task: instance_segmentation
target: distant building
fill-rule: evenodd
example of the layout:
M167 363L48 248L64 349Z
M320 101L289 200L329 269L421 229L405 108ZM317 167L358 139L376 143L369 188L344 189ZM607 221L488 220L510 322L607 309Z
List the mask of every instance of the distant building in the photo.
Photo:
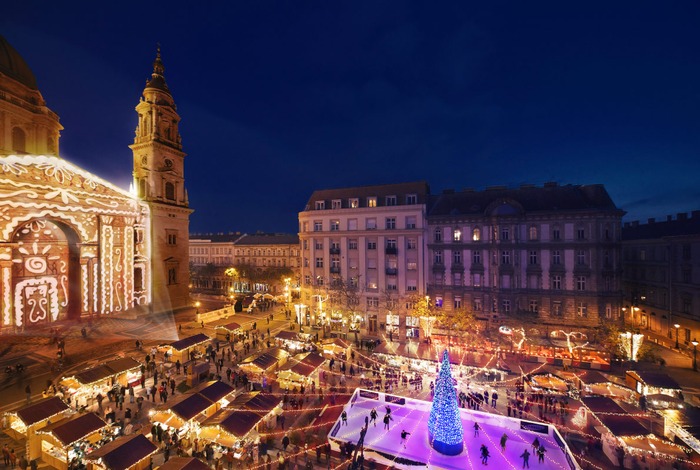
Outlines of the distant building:
M427 236L428 240L427 291L435 305L449 312L464 308L473 310L478 317L491 321L514 320L516 326L525 321L545 335L548 330L595 327L603 319L616 320L621 313L621 218L624 212L617 208L602 185L560 185L547 182L542 188L528 184L516 189L495 187L480 191L446 191L428 198Z
M341 332L362 331L372 334L398 332L406 322L414 323L411 313L411 300L425 294L425 232L426 199L430 189L425 182L415 182L315 191L311 196L304 210L299 213L299 238L301 245L301 303L296 313L304 324L324 327ZM415 330L419 327L415 318Z
M693 211L689 217L687 213L680 213L662 220L649 219L646 223L633 222L625 223L622 230L623 249L625 324L632 328L639 328L643 334L646 330L667 336L675 346L676 324L680 346L687 346L700 335L700 211Z

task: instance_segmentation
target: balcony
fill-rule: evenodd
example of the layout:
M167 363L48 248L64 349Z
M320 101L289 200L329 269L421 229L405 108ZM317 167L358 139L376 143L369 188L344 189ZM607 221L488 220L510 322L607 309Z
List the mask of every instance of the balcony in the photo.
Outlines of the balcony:
M396 268L388 268L388 266L385 270L386 275L397 275L398 271L398 269Z
M340 255L340 247L335 247L331 246L329 249L329 254L334 255Z
M398 248L393 246L387 246L385 249L385 254L390 255L397 255L398 253Z
M336 267L332 266L330 268L330 273L335 274L340 274L340 267Z

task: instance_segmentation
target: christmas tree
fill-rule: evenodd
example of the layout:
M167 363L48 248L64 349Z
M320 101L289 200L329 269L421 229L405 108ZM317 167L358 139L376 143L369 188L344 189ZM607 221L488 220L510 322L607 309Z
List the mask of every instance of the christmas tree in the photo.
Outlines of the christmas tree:
M457 395L451 374L448 351L444 350L442 362L434 389L434 396L428 426L430 443L435 450L446 455L457 455L463 451L463 429L458 406Z

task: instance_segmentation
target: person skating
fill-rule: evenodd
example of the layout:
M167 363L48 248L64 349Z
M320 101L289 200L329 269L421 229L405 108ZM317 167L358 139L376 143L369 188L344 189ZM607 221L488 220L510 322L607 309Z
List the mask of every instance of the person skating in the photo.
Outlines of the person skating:
M389 429L389 424L390 420L394 420L393 419L390 414L386 414L383 419L384 425L384 429L387 430Z
M478 437L479 436L479 432L480 428L479 424L475 422L473 427L474 429L474 437Z
M539 463L544 463L545 456L546 450L544 446L542 445L540 445L537 450L538 462Z
M490 455L488 449L485 444L482 444L480 448L481 457L483 466L484 465L488 465L488 459Z
M342 411L341 416L342 424L347 426L348 425L347 420L347 414L345 410Z
M508 437L506 433L503 433L503 434L500 439L500 445L503 452L505 452L506 448L506 444L508 439Z
M373 408L370 413L370 418L369 422L372 423L374 423L374 427L376 427L376 423L378 415L376 408Z
M530 453L526 448L523 453L519 456L523 459L523 469L525 468L529 468L529 458L531 454Z
M405 431L407 430L402 430L401 433L401 445L402 443L405 449L406 447L407 436L411 434L412 433Z

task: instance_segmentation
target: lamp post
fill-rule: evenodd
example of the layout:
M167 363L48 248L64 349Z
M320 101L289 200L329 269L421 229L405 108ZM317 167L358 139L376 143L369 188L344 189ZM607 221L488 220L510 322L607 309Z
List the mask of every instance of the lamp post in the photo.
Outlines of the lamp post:
M676 324L673 325L676 331L676 335L675 348L678 349L679 349L679 331L680 325L676 323Z
M697 372L697 349L698 341L694 338L692 342L691 343L693 346L693 370Z

